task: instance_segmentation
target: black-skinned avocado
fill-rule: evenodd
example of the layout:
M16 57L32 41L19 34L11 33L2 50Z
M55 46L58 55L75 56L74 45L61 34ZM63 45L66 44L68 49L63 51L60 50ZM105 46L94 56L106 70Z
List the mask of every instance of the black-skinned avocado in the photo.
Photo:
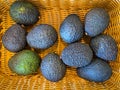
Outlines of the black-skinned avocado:
M12 52L16 52L20 51L24 49L26 45L26 31L19 25L17 24L12 25L10 28L7 29L9 30L5 31L4 35L2 37L2 42L5 48L10 51Z
M50 53L46 55L43 59L41 63L40 69L44 77L48 80L53 81L51 82L56 82L60 80L65 76L66 70L66 66L60 58L58 54L54 53Z

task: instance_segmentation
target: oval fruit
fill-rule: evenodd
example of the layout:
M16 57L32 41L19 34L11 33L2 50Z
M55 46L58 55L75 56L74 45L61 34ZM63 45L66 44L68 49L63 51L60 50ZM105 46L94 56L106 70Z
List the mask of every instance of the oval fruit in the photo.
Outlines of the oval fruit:
M90 81L101 82L103 82L107 80L111 77L112 73L112 70L108 63L106 63L106 62L102 60L97 58L98 59L95 59L88 65L84 67L78 68L77 69L77 73L79 77L86 79Z
M78 43L74 43L67 46L62 52L61 57L64 63L67 65L75 67L82 67L88 65L91 61L93 57L93 53L90 47L89 46L89 45L77 42Z
M10 10L10 15L15 22L19 24L28 25L30 25L36 23L39 19L39 12L35 6L31 3L27 1L16 1L11 5Z
M103 8L93 8L93 9L89 11L86 15L85 20L85 31L87 34L88 35L91 37L94 37L98 35L104 31L107 27L109 23L110 20L109 15Z
M34 28L28 33L27 37L27 41L30 46L34 48L41 49L46 49L52 46L56 41L58 37L57 38L57 33L55 29L50 25L46 24L43 24L39 25Z
M108 60L106 61L112 60L116 60L118 52L118 49L116 41L109 35L101 35L97 36L91 39L90 45L94 52L96 56L103 59L104 60Z
M62 61L58 55L54 53L50 53L48 54L44 57L42 61L41 66L40 68L42 73L45 78L53 82L54 82L61 80L65 75L66 71L66 66Z
M62 23L60 27L60 35L63 40L64 41L68 43L71 43L79 40L83 35L83 26L79 18L80 17L75 14L71 14L69 15L68 15Z
M26 32L20 25L16 24L13 25L6 31L2 37L2 42L5 48L10 51L13 52L17 52L23 49L24 49L24 48L26 45Z
M8 63L9 68L14 72L20 75L26 75L33 74L37 72L40 65L40 58L38 54L30 50L25 50L18 52L18 53L11 57Z

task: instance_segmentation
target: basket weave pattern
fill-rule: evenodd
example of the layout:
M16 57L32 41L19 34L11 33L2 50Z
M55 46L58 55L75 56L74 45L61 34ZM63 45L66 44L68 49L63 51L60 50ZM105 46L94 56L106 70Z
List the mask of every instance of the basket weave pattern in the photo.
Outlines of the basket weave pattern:
M38 21L36 25L41 24L49 24L55 27L58 33L59 33L59 28L61 23L67 15L71 14L72 13L78 14L83 23L84 23L85 14L92 8L95 7L102 7L106 9L109 13L110 17L110 23L108 27L104 33L111 35L117 42L118 48L118 56L116 61L114 62L110 62L110 64L113 70L113 74L111 78L105 82L101 83L90 82L78 77L76 73L76 69L74 68L68 67L67 70L66 76L60 81L55 83L47 80L42 76L41 72L35 75L21 76L19 76L14 73L12 73L8 67L8 61L10 57L14 55L14 53L12 53L5 49L3 45L2 46L1 38L4 33L11 25L15 23L11 18L9 14L9 10L10 6L14 0L0 0L0 90L120 90L120 51L119 53L120 47L120 1L118 0L28 0L30 1L36 5L39 10L41 14L40 20ZM42 58L49 52L53 52L53 51L59 54L61 54L61 52L65 47L67 44L63 42L60 38L60 36L58 36L58 41L50 48L46 50L37 51L41 57ZM85 38L80 41L84 42L88 42L88 38L86 36ZM26 27L27 30L30 30L33 26L30 27Z

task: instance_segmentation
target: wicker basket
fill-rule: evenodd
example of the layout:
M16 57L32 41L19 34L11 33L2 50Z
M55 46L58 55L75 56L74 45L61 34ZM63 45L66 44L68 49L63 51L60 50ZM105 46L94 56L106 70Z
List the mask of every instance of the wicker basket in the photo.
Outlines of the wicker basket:
M114 62L110 62L110 64L113 70L113 74L111 78L105 82L101 83L90 82L78 77L76 73L76 69L74 68L69 67L68 66L66 75L61 81L54 83L56 82L51 82L47 80L42 76L41 72L35 75L21 76L16 75L16 74L11 72L8 67L8 61L10 57L14 55L14 53L12 53L6 50L3 46L0 37L0 86L0 90L120 90L120 52L118 52L118 56L116 61ZM53 25L56 29L59 34L59 28L60 24L63 20L68 14L74 13L79 15L83 23L84 23L84 17L87 11L94 7L102 7L106 9L109 13L110 17L110 23L108 27L104 33L111 35L117 42L118 48L120 49L120 23L120 1L118 0L28 0L33 3L38 7L41 14L41 17L37 24L45 23L48 24ZM15 0L0 0L0 36L1 37L8 27L15 23L11 18L9 14L9 8L11 4ZM45 56L48 52L54 51L60 54L63 49L67 44L62 41L59 36L58 40L55 44L55 45L50 48L46 50L37 51L41 57ZM89 41L87 37L81 40L83 42ZM29 31L30 28L25 28ZM31 29L33 27L35 26L31 26Z

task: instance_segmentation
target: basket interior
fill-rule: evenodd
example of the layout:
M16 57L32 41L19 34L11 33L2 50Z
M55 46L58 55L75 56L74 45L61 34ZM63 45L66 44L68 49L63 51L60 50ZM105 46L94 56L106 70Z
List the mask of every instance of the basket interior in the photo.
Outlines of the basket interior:
M118 56L115 62L110 62L111 68L112 66L113 73L112 77L108 80L102 83L100 83L90 82L78 77L76 73L76 69L68 66L66 76L60 81L55 83L47 80L42 76L41 72L37 72L39 73L35 75L21 76L19 76L14 73L12 73L8 67L8 61L15 53L10 52L4 48L0 39L0 90L14 90L12 89L20 90L18 89L27 90L33 90L31 89L40 90L89 90L120 90L120 51L119 53L120 45L120 36L119 38L120 32L119 30L120 26L120 1L118 0L28 0L33 3L34 3L41 13L40 20L36 23L37 24L26 28L28 31L35 26L39 24L49 24L53 26L54 26L58 33L59 35L59 28L61 23L67 15L74 13L79 15L82 22L84 25L84 21L85 15L91 8L96 7L100 7L104 8L109 12L110 18L110 23L108 27L104 33L107 34L111 35L117 42L118 48ZM9 10L10 6L15 0L0 0L0 38L1 38L4 33L11 25L15 23L11 18L9 14ZM59 56L67 44L61 40L60 36L58 36L58 40L53 46L48 49L44 50L36 50L34 51L38 52L42 59L47 53L51 52L55 52L59 54ZM86 38L79 40L82 42L88 43L89 39L88 37L84 37ZM26 47L27 50L30 47Z

